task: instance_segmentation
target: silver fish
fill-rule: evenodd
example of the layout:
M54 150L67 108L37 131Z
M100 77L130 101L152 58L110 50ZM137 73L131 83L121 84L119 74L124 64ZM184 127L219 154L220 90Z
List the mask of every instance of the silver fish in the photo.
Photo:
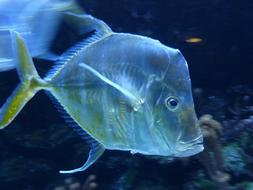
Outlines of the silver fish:
M9 0L0 0L0 64L0 72L3 71L14 69L17 61L14 58L10 41L10 35L8 34L9 30L13 30L19 33L23 37L26 42L27 47L31 56L34 57L38 57L46 59L57 59L57 55L50 52L49 48L56 34L61 21L63 16L62 12L66 11L75 12L81 11L73 0L42 0L38 1L22 0L15 1Z
M63 173L72 173L85 170L101 156L105 149L129 151L146 155L184 157L196 154L203 150L202 137L194 109L190 78L187 63L180 51L166 46L156 40L147 37L125 33L115 33L102 21L88 15L66 14L66 20L74 24L78 31L83 32L95 30L93 36L79 43L62 55L60 59L44 79L39 76L34 66L31 58L26 48L24 41L18 33L14 32L12 34L19 62L17 69L21 83L2 107L0 111L0 128L4 128L11 122L26 103L40 90L44 90L50 93L58 102L59 109L65 111L67 119L79 134L91 143L91 148L88 159L82 167L73 170L59 171Z

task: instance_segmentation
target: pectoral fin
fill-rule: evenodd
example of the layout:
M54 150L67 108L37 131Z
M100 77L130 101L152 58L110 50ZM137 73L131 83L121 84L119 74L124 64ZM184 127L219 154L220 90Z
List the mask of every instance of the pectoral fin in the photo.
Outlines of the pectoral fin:
M84 69L89 72L97 78L99 79L108 85L112 86L114 88L120 92L126 97L130 104L133 109L133 110L137 111L144 102L143 99L140 98L133 94L129 91L116 83L107 78L94 69L88 65L84 63L81 63L78 65Z

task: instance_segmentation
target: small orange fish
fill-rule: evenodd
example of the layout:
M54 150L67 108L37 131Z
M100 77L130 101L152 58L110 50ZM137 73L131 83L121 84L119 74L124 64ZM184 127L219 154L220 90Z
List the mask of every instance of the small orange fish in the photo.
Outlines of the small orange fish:
M198 37L190 37L186 39L185 42L190 43L199 43L203 42L203 39Z

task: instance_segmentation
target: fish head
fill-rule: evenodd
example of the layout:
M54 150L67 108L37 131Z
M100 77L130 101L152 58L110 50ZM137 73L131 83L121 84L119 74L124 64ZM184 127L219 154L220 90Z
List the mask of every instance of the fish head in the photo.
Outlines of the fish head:
M153 116L148 118L152 129L154 142L156 142L156 153L164 156L181 157L187 157L198 153L203 150L203 138L195 111L191 88L191 83L187 63L182 54L177 50L171 48L167 48L167 53L168 57L165 59L160 59L166 67L163 74L160 76L153 76L148 87L148 96L147 100L149 103L147 110Z

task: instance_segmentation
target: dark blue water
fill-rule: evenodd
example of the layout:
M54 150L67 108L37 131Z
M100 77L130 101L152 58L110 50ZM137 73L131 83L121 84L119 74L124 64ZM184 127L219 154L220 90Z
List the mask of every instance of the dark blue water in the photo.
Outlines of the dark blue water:
M253 135L253 42L252 38L253 30L253 2L249 0L242 1L202 0L103 0L78 0L80 4L86 12L104 21L116 32L126 32L148 36L159 40L166 45L180 49L188 62L192 82L197 113L199 117L204 114L211 114L222 126L222 134L217 133L215 137L207 138L206 145L208 151L205 155L176 160L171 162L161 159L148 158L140 155L132 155L127 152L113 151L108 151L91 167L85 172L69 175L58 174L59 170L79 167L87 157L89 148L85 142L65 124L47 96L42 93L37 94L22 111L8 128L0 131L0 189L13 190L48 190L60 188L64 189L89 190L93 189L110 190L178 190L221 189L244 190L253 189L253 148L252 143ZM88 36L77 36L70 38L69 30L63 22L51 49L60 54L80 39ZM10 72L0 73L0 102L3 103L18 83L18 78L15 70ZM41 75L45 74L53 63L35 59L35 63ZM207 155L217 155L217 149L224 158L211 159L212 165ZM230 180L226 180L222 183L213 178L217 176L221 181L226 174L230 176ZM202 39L197 43L186 42L194 38ZM222 172L221 175L210 173L210 171Z

